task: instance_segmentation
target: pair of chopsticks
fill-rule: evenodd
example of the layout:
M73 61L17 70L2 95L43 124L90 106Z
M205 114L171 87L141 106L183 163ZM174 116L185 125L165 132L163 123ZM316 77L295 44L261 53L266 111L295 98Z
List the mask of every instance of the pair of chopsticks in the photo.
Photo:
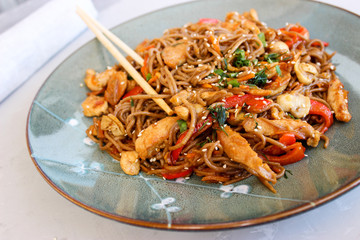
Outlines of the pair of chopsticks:
M152 95L156 95L158 94L139 73L126 59L120 52L113 44L115 44L122 49L138 63L142 66L144 65L144 60L134 51L129 47L121 40L95 20L91 17L83 10L79 7L77 7L76 12L82 19L93 33L95 34L97 38L103 45L114 57L134 79L147 94ZM168 115L172 115L173 112L166 102L163 99L154 97L153 99Z

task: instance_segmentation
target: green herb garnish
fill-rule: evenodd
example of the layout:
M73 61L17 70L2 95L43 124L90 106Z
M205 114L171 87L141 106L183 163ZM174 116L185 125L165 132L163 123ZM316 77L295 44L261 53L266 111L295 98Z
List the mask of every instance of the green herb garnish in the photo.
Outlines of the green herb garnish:
M220 129L226 133L227 134L225 130L224 131L224 126L226 121L228 117L227 108L223 107L223 105L217 105L213 108L210 108L209 106L208 110L210 110L210 113L214 119L218 122Z
M209 137L205 137L207 138L203 141L199 143L199 146L202 147L207 143L213 142L212 141Z
M293 175L291 171L289 170L285 170L284 174L284 178L287 179L288 179L287 173L290 173L288 174Z
M134 107L134 101L132 97L130 97L131 108L132 107Z
M228 68L228 63L226 58L224 58L223 62L224 60L225 70L229 69Z
M179 127L180 131L180 133L182 133L186 131L187 129L187 122L185 120L179 119L181 120L177 120L177 123Z
M256 73L254 78L250 79L248 82L251 84L253 84L259 87L263 87L266 83L267 81L267 76L265 72L266 69L264 67L264 69Z
M198 130L197 132L200 132L206 125L209 121L209 120L208 118Z

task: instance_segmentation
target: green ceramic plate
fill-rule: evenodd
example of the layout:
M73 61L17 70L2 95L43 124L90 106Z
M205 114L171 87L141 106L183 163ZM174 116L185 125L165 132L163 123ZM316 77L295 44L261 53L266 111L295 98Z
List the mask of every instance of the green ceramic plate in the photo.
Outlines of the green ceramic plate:
M262 21L275 28L283 27L286 22L300 23L308 28L312 38L319 38L330 43L328 51L337 51L333 61L337 66L337 73L350 93L350 104L353 120L346 124L336 122L326 135L332 140L327 150L320 146L315 149L307 149L307 159L287 167L294 174L279 180L276 186L278 193L274 194L268 190L254 177L230 186L203 183L196 177L186 180L168 181L144 174L136 176L128 176L123 173L118 163L89 142L84 132L91 123L91 119L83 117L80 104L84 100L87 89L81 86L86 68L93 68L99 72L116 62L97 40L92 40L74 53L57 68L46 81L35 98L28 117L27 135L30 154L36 166L47 182L62 195L74 203L88 210L103 216L123 222L141 226L168 229L216 229L240 227L272 221L293 215L313 208L338 196L358 185L360 181L360 155L359 134L360 112L356 104L360 101L360 50L358 40L360 22L358 16L334 7L310 1L290 0L267 1L263 0L212 0L187 3L157 11L135 19L118 26L112 30L133 48L144 39L160 36L165 29L182 25L206 17L223 19L228 11L244 12L252 8L256 9Z

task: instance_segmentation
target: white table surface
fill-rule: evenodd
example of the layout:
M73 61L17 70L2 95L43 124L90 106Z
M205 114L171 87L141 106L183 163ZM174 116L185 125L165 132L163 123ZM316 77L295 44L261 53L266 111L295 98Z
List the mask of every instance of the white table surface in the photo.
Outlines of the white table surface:
M336 199L312 210L286 219L258 226L232 230L203 232L181 232L149 229L125 224L96 215L81 208L62 197L45 182L34 166L29 155L26 143L26 124L27 114L33 99L40 86L54 69L70 54L94 36L88 30L55 56L22 86L0 104L0 129L1 133L0 144L0 239L54 239L58 240L125 239L154 239L163 240L194 239L198 240L267 239L285 240L294 239L360 239L360 203L360 187L356 188ZM111 4L111 8L106 6L103 1L95 1L101 8L99 19L105 26L110 27L144 13L189 0L123 0L116 2L112 0L106 0L106 4ZM325 0L321 2L330 3L360 14L360 0ZM1 19L9 20L10 25L14 20L10 13L7 19L6 13L1 15Z

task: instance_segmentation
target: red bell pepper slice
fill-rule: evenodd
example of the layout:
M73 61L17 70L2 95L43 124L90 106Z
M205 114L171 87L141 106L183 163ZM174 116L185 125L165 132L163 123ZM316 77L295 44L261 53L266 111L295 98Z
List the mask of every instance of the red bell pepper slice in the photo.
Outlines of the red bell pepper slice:
M178 178L187 176L187 175L191 174L193 170L190 168L183 171L174 173L163 173L162 175L164 178L169 180Z
M296 140L295 134L291 133L287 133L283 134L279 139L279 142L283 144L288 146L293 144L297 141Z
M288 147L292 150L289 151L285 154L278 156L269 155L265 155L268 161L272 162L276 162L281 164L282 165L286 165L291 164L297 162L301 160L305 157L305 147L299 142L297 142Z
M218 19L210 18L201 18L198 22L198 23L203 24L212 24L214 25L218 23L219 21Z
M292 26L287 32L284 27L279 29L282 33L287 35L292 38L289 40L285 41L289 48L292 48L293 45L298 42L302 40L297 34L296 34L292 32L296 32L302 35L306 38L308 39L309 37L309 33L307 29L305 27L301 26Z
M193 138L197 136L206 130L212 125L213 119L209 114L208 116L205 120L198 123L195 127L192 137ZM171 151L170 155L170 159L172 164L175 164L180 155L181 152L184 147L185 146L183 146ZM188 130L187 130L180 134L180 135L176 143L177 144L181 142L188 132Z
M324 47L328 47L329 45L329 43L324 41L320 41L323 43ZM312 46L320 46L320 43L319 42L315 42L310 45Z
M325 122L325 126L321 132L321 133L325 133L328 129L333 123L333 118L331 110L325 105L315 100L310 100L311 104L309 114L314 115L319 115L323 118Z
M289 146L296 143L296 137L294 133L286 132L288 133L284 133L279 139L279 142L287 146ZM275 145L271 145L267 147L262 151L266 154L275 155L280 155L284 153L285 153L285 151L279 147Z
M272 101L264 98L265 97L250 94L246 94L242 96L236 95L234 95L225 99L225 102L224 107L227 108L239 107L243 107L244 104L248 105L247 106L246 111L251 112L258 113L263 111L268 105L272 103Z
M134 88L125 94L122 98L123 99L127 97L128 97L140 94L144 92L144 90L139 86L135 86Z

